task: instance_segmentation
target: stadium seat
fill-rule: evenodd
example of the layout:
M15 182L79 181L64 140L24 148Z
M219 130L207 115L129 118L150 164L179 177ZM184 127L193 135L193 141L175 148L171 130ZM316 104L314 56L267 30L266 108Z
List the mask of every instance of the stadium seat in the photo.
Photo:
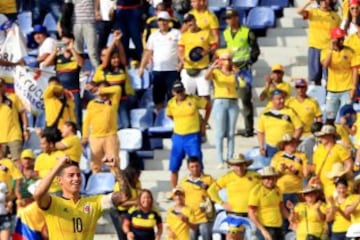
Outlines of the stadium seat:
M28 148L32 149L35 154L37 154L41 152L40 143L40 139L38 135L36 134L35 129L31 128L30 129L30 136L28 140L29 141L25 141L24 146L25 149Z
M163 109L159 111L157 117L156 117L154 126L149 128L148 130L150 138L151 137L157 137L166 138L170 138L172 134L174 125L172 120L167 116L166 117L165 109Z
M120 142L120 149L122 150L126 150L130 152L134 151L139 150L142 148L142 134L141 130L132 128L128 128L126 129L122 129L118 131L118 135Z
M219 9L227 7L230 5L230 0L208 0L208 8L213 11L219 10Z
M141 130L145 130L152 126L153 124L153 110L150 108L139 108L135 109L132 109L130 113L130 123L132 128L136 128Z
M270 27L273 27L275 24L275 17L274 10L270 7L256 7L252 9L249 12L247 19L247 25L250 29L255 30L265 30Z
M119 165L121 170L123 170L128 166L130 161L129 158L129 154L128 152L124 150L120 150L119 155L120 164Z
M103 194L108 193L113 191L113 189L115 182L115 178L112 173L106 172L101 172L94 174L90 175L90 176L86 185L85 191L86 195L92 195Z
M275 11L280 10L286 7L288 7L289 3L289 1L287 0L261 0L260 5L261 6L265 6L270 7Z
M43 26L45 26L46 27L48 32L52 34L55 34L56 36L57 30L57 24L55 19L51 13L47 13L45 17L43 22Z
M253 170L257 170L269 165L270 165L270 159L260 154L260 152L259 147L255 147L245 152L245 158L247 159L251 159L253 160L253 164L249 166L249 169Z
M154 106L153 101L153 90L150 86L150 88L146 89L139 102L139 108L152 108Z
M131 84L135 91L136 90L141 90L148 89L150 86L150 73L148 70L144 69L144 72L142 77L139 77L138 73L138 69L134 68L130 68L128 71L129 76L130 78Z
M259 0L233 0L232 2L232 6L235 7L241 8L247 10L258 6L259 2Z
M23 11L25 12L22 12L17 15L19 27L21 31L24 35L25 37L28 33L32 32L32 12L28 11Z

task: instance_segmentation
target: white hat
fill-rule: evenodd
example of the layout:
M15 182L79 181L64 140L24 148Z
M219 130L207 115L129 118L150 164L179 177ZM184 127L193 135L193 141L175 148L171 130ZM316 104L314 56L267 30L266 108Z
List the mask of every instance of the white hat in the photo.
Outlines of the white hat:
M168 12L166 11L160 11L157 15L157 19L170 20L171 18Z

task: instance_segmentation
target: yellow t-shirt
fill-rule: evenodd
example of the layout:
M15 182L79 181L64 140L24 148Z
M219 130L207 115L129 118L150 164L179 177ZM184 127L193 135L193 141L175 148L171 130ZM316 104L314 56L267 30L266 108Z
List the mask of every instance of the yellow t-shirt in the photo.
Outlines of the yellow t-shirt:
M14 94L5 94L6 99L0 104L0 116L1 122L0 139L0 143L7 143L13 141L22 141L22 133L19 118L19 113L23 112L24 108L22 103L20 99Z
M190 53L193 48L197 47L201 47L206 51L211 48L212 45L216 44L216 42L209 30L201 30L197 32L193 32L187 31L180 36L179 43L178 42L179 47L184 48L185 57L184 68L187 69L204 69L208 67L210 59L209 60L209 55L203 56L200 61L193 62L190 58Z
M318 49L324 49L329 47L330 43L330 31L334 28L340 25L341 21L340 17L336 12L332 11L323 11L318 8L314 8L307 11L307 15L306 17L309 21L309 31L308 35L309 41L309 46Z
M12 180L22 179L22 174L15 164L14 163L14 162L9 159L5 158L4 158L0 160L0 182L2 182L6 183L8 191L11 192L12 186L11 184Z
M298 222L296 230L296 239L299 240L306 240L306 237L307 233L319 237L324 233L325 229L325 221L319 221L318 216L315 208L315 204L310 206L303 202L299 202L295 207L294 212L298 217ZM320 207L320 211L325 214L326 212L326 206L323 202Z
M334 219L332 227L332 232L339 233L343 232L347 232L347 231L351 224L350 221L343 217L343 215L338 211L336 211L334 215ZM340 203L339 204L337 200L335 200L335 204L337 208L344 212L345 212L346 206L346 199L344 202ZM327 204L328 211L330 211L331 205L329 204Z
M187 95L185 99L177 104L176 98L174 97L169 100L168 105L166 111L167 116L171 117L174 121L174 133L178 134L183 135L194 133L198 133L200 130L200 122L199 109L204 109L207 105L207 101L200 97L191 95Z
M265 133L265 142L271 146L276 147L277 145L285 134L293 134L295 130L302 127L302 123L300 119L293 109L285 107L278 111L274 111L271 109L265 109L261 115L258 122L258 131Z
M184 189L185 193L185 205L190 208L193 212L194 216L194 222L192 222L197 224L201 223L204 223L208 221L205 213L201 211L200 206L200 205L205 199L208 195L206 191L207 190L200 186L204 185L209 186L214 182L214 180L210 175L206 175L202 174L199 179L193 180L189 177L186 177L181 181L180 186Z
M353 147L352 140L351 140L349 132L346 130L344 126L340 124L336 124L335 127L336 127L336 131L340 136L340 140L342 144L346 146L350 149Z
M260 183L252 189L250 193L248 204L249 207L256 207L257 210L256 213L258 219L263 226L270 227L281 227L283 219L281 214L280 205L282 202L283 196L279 189L276 187L273 189L269 189L265 187Z
M337 92L348 91L354 88L353 79L353 72L352 67L359 65L358 59L355 55L355 52L350 48L346 47L339 51L333 51L330 49L325 49L321 51L321 61L324 61L328 55L331 50L332 52L331 62L328 68L327 90L333 92Z
M271 165L275 168L277 172L281 173L281 177L277 180L277 185L283 194L294 193L301 191L303 188L303 169L306 168L308 161L305 154L300 152L296 152L291 157L283 151L280 151L275 154L271 160ZM289 170L289 169L290 165L297 171L294 173ZM284 171L282 167L284 163L287 167Z
M45 153L41 153L36 159L34 169L37 172L40 179L44 178L57 164L57 157L65 156L64 152L60 151L56 151L49 154ZM55 178L51 185L50 189L49 190L50 193L58 192L62 190L57 178Z
M132 201L137 200L139 191L140 191L142 187L141 188L141 183L142 182L138 181L135 188L130 187L131 196L128 200L128 201ZM120 191L121 187L119 183L120 182L116 182L113 189L114 192ZM129 209L129 207L123 207L119 205L118 208L118 210L123 211L125 211Z
M203 30L208 30L219 29L219 22L217 16L212 12L208 10L202 11L204 12L200 12L194 9L191 9L189 13L194 15L197 24L199 28L200 28Z
M82 151L82 145L80 139L75 135L61 139L61 143L67 147L68 148L62 151L67 155L70 156L70 159L76 161L76 162L80 162Z
M107 196L101 195L86 197L81 197L76 204L73 200L55 196L51 196L51 202L50 206L47 210L43 210L49 235L49 239L71 239L92 240L94 237L97 221L101 217L103 210L103 206L102 199Z
M166 236L166 240L181 240L190 239L190 226L179 219L178 214L174 209L174 207L172 207L168 209L166 216L166 223L167 225L175 235L175 238L170 238L172 237ZM193 223L194 221L194 215L191 209L185 206L181 209L181 214L187 217L189 221L189 222Z
M321 110L318 103L316 99L309 97L305 98L305 100L301 102L295 97L291 97L288 102L287 106L293 109L297 114L301 121L303 125L303 131L302 136L306 137L311 135L311 127L315 119L316 118L321 116L322 114Z
M344 42L344 45L354 50L355 54L357 57L358 58L360 54L360 38L357 33L353 33L346 38ZM358 74L360 74L360 68L358 71ZM349 1L345 0L344 3Z
M357 125L357 130L354 137L354 144L356 148L359 148L360 146L360 113L359 111L356 115L356 120L354 124L355 124L356 127Z
M107 104L97 99L95 99L89 102L83 124L83 137L88 138L90 134L92 138L96 138L109 136L117 134L117 111L121 94L121 88L118 86L111 86L107 87L100 88L100 94L111 94L111 104Z
M54 94L55 91L59 91L63 89L63 87L59 85L53 84L52 84L45 89L43 96L44 100L45 112L46 126L50 126L54 123L60 112L60 111L62 104L61 102ZM66 100L66 105L61 118L60 119L58 124L58 128L61 129L61 128L67 120L68 121L76 122L76 119L74 110L75 108L74 101L70 100Z
M213 74L214 92L214 98L225 98L236 99L238 98L237 91L236 79L235 74L225 75L222 71L218 69L214 69L212 73Z
M2 14L6 13L5 14L17 13L17 9L16 0L2 0L0 6L0 13Z
M342 7L341 5L342 11L342 19L346 19L348 17L349 11L349 0L343 0L342 3Z
M355 210L351 215L351 224L358 223L360 222L360 203ZM355 202L360 198L360 194L353 194L348 197L345 202L345 206L347 207L351 205Z
M230 205L232 209L232 212L241 213L248 213L248 205L249 193L259 182L260 176L255 172L247 171L245 176L241 177L236 174L232 171L222 176L216 180L215 184L217 188L217 190L226 189L227 201ZM210 196L213 200L217 197L213 197L213 193L208 191Z
M347 148L340 144L336 144L331 148L329 153L322 144L319 144L315 151L313 155L313 162L315 165L315 173L320 179L324 188L324 192L326 197L332 196L335 189L335 187L331 179L327 178L326 174L331 171L333 164L337 162L343 163L347 159L351 158L351 152Z

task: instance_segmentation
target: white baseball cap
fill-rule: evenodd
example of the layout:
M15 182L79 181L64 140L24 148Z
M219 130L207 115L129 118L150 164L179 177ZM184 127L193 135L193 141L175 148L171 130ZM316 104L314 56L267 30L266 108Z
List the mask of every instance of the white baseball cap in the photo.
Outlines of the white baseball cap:
M172 19L171 18L168 12L166 11L160 11L157 15L157 19L168 20Z

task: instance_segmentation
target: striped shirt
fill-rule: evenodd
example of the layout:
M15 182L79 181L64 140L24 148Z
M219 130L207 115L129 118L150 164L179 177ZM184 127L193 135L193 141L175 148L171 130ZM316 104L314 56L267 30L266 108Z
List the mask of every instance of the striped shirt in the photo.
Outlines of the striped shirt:
M81 23L94 23L95 21L95 0L66 0L66 2L72 2L74 5L74 9L73 20L74 24Z

